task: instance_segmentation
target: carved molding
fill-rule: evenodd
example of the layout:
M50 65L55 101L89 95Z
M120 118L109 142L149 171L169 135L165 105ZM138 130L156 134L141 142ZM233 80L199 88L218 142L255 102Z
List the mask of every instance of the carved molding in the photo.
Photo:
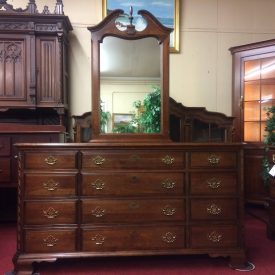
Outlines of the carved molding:
M15 13L19 14L51 14L49 10L48 6L45 5L42 12L41 13L37 10L37 6L35 0L29 0L29 2L26 8L25 9L19 8L13 8L13 5L7 3L7 0L0 0L0 13L3 12ZM55 8L52 14L54 14L63 15L64 13L63 7L64 7L62 0L56 0Z

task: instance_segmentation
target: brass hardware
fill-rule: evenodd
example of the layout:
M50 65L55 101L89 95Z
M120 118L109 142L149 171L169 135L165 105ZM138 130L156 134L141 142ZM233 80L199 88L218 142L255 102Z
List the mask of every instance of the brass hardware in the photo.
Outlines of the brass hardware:
M49 179L48 181L43 183L43 187L47 190L49 191L53 191L57 189L59 185L59 182L55 182L53 179Z
M93 158L92 161L97 165L101 165L105 162L105 158L104 158L100 156L97 156Z
M217 215L221 214L222 210L222 209L215 204L214 203L212 204L208 207L207 208L207 212L212 215Z
M169 179L166 179L161 183L163 188L169 189L173 189L175 186L175 182L173 182L173 181Z
M171 207L173 206L167 205L162 209L164 215L169 216L173 216L171 215L175 214L176 210L176 208Z
M44 159L44 160L46 164L51 165L55 165L56 164L58 159L53 156L49 156Z
M100 179L96 179L95 181L90 183L91 187L97 190L101 190L104 189L105 183L105 182Z
M137 202L130 202L129 204L129 208L132 209L136 209L140 207L139 203Z
M43 210L43 213L45 217L49 219L53 219L57 217L59 215L59 211L58 211L51 207L49 207L48 210Z
M275 153L274 155L273 153L272 158L273 163L275 163Z
M106 210L101 208L98 206L93 210L92 209L91 214L96 217L101 217L105 215Z
M223 236L215 231L212 232L207 235L207 238L214 243L217 243L221 241Z
M94 242L95 242L96 245L103 245L105 240L105 237L100 234L98 234L96 235L90 239Z
M209 188L214 189L216 189L220 187L221 185L221 181L215 178L210 178L212 179L207 180L207 184Z
M167 243L173 243L176 239L176 235L174 235L174 234L170 232L166 232L162 237L162 240Z
M217 156L213 154L208 157L208 161L211 165L215 165L219 164L220 160L220 157Z
M168 155L166 155L166 156L162 158L162 162L168 165L169 165L173 164L175 159L172 157Z
M52 247L56 245L58 241L58 239L51 235L47 236L47 237L43 239L44 244L48 247Z

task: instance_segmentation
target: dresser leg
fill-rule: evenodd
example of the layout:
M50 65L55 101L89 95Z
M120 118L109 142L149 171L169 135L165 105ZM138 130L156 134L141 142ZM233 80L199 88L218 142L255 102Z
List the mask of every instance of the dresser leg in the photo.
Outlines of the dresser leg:
M254 269L255 267L253 263L247 262L246 256L244 252L240 252L239 254L235 254L230 256L230 260L229 265L232 269L240 271L250 271Z

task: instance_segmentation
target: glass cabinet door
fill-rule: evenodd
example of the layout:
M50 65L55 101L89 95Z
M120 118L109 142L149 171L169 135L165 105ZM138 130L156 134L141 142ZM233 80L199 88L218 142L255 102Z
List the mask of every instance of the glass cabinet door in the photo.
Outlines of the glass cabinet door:
M267 116L267 109L273 105L275 101L275 56L270 57L244 61L243 66L244 73L243 74L243 92L242 98L243 102L242 106L243 110L243 141L248 142L261 142L264 140L265 130L265 124Z

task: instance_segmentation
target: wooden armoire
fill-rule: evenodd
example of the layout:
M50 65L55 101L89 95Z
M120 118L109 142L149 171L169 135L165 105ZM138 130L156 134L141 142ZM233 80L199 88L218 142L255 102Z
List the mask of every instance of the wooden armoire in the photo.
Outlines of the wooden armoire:
M15 220L16 212L17 152L13 145L18 142L54 142L65 141L65 136L67 124L68 103L67 82L68 84L67 57L68 34L72 27L68 17L63 14L63 4L61 0L56 0L55 10L51 12L46 5L42 12L38 12L35 0L30 0L25 9L16 9L5 1L0 1L0 190L0 220Z

